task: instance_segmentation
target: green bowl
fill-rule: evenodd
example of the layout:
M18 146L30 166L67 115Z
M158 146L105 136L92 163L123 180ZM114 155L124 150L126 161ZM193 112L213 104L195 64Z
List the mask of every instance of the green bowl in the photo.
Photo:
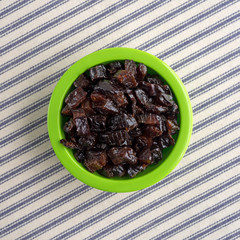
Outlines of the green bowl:
M110 48L94 52L84 57L71 66L63 75L57 84L52 94L48 110L48 128L50 140L53 148L58 158L66 169L75 177L89 186L102 190L112 192L127 192L139 190L150 186L156 183L165 177L175 168L182 158L188 146L190 140L192 129L192 112L190 100L187 92L182 82L173 70L165 63L156 57L143 51L127 48ZM149 69L149 73L156 73L161 76L164 80L171 88L174 94L179 107L180 115L179 119L180 129L179 133L175 135L176 145L163 150L163 159L160 163L150 166L144 171L138 174L135 178L123 177L124 178L117 177L109 179L97 173L91 173L80 163L74 158L73 151L63 146L59 141L65 137L63 130L63 126L66 120L60 113L63 106L65 98L72 88L72 84L78 76L93 66L100 64L106 64L113 61L122 61L126 59L134 60L135 62L144 63Z

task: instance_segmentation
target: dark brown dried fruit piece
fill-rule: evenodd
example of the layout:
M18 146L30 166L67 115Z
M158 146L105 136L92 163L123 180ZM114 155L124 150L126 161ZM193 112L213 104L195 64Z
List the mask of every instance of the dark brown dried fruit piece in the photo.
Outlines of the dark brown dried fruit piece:
M118 130L120 131L108 132L104 133L100 135L100 141L109 145L114 146L120 146L131 145L131 142L130 137L127 131L125 130Z
M135 78L132 74L125 70L119 70L114 76L114 77L119 83L127 88L135 88L137 86L137 82Z
M101 79L107 78L106 70L105 66L101 65L100 65L90 68L89 72L91 80L93 81Z
M109 127L111 130L115 130L124 129L128 131L133 129L138 125L136 119L130 114L125 114L124 112L124 114L113 116L109 121Z
M80 87L77 88L70 93L65 100L66 104L70 107L68 108L74 109L78 107L80 103L84 101L86 97L87 93L88 92L86 92Z
M85 74L81 74L74 82L73 84L76 88L79 87L86 88L90 85L90 81L83 75Z
M103 168L107 163L107 155L105 151L89 151L88 153L87 151L86 160L85 159L84 164L88 169L90 172L94 172Z
M110 149L107 154L114 165L118 165L127 163L131 165L132 165L137 163L137 159L136 154L133 150L132 148L128 147L114 147Z

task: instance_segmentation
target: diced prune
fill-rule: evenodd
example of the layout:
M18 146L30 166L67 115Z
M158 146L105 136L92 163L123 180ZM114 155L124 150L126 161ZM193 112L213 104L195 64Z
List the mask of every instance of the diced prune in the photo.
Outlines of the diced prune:
M74 125L73 119L70 119L69 121L64 124L64 128L63 128L65 133L66 133L70 135L74 135L74 134L76 130L75 123Z
M70 107L68 108L74 109L78 107L80 103L84 101L86 97L87 93L88 92L86 92L80 87L77 88L70 93L65 100L65 103Z
M90 85L90 81L83 75L85 74L81 74L74 82L73 84L76 88L79 87L86 88Z
M107 117L103 115L93 115L88 117L90 123L90 127L91 131L98 132L102 132L106 130L106 125Z
M173 135L174 134L180 129L176 121L174 120L170 120L169 118L166 122L166 124L169 134Z
M138 137L142 135L142 132L140 128L136 127L135 129L131 130L128 132L132 140L133 139L136 137Z
M137 126L137 122L135 118L130 114L128 114L128 115L124 113L124 114L113 116L109 121L109 127L111 130L115 130L124 129L128 131L133 129Z
M136 104L137 102L132 90L127 90L127 94L130 99L131 105L132 114L135 115L136 113Z
M156 126L149 125L144 128L144 132L145 136L150 137L152 138L157 137L161 135L162 135L162 131Z
M107 159L107 155L105 151L88 151L86 157L86 161L85 159L84 164L90 172L94 172L101 169L105 166L106 166L108 160Z
M160 136L158 140L158 144L161 149L164 149L170 146L171 145L168 135L164 134L165 135Z
M73 116L73 120L75 120L77 118L81 118L86 116L85 111L83 109L79 108L80 109L76 109L72 110Z
M79 162L83 162L85 160L85 156L82 152L78 150L78 151L75 152L74 155L77 161Z
M128 105L128 103L127 99L124 94L123 92L119 91L117 92L111 96L112 100L115 102L118 107L124 107Z
M108 145L105 143L98 143L94 146L98 149L105 150L108 148Z
M96 66L91 68L90 69L89 71L91 80L93 81L101 79L107 78L106 70L105 66L101 65Z
M135 164L137 163L137 159L136 154L133 150L132 148L128 147L113 147L107 152L108 156L113 163L114 165L118 165L127 163L131 165Z
M78 144L74 142L71 140L61 139L60 142L62 144L66 147L72 149L78 149L79 148Z
M170 134L169 132L168 136L170 144L171 145L175 145L175 140L174 139Z
M152 138L144 136L140 136L136 138L135 149L138 152L144 149L145 148L150 148L152 144Z
M113 165L112 164L108 164L101 169L103 170L100 170L100 174L105 176L109 178L114 177L114 174L112 169Z
M146 113L144 114L138 115L137 117L138 123L141 123L149 125L159 125L161 121L161 117L158 115L150 113Z
M115 114L119 112L119 111L115 105L115 104L111 99L107 98L102 94L95 92L93 92L90 97L93 103L92 105L94 109L103 114Z
M170 111L169 113L168 111L168 119L172 119L172 120L176 119L176 116L179 112L178 105L174 102L172 107Z
M111 63L110 63L108 68L106 69L112 74L113 74L117 72L117 71L122 69L121 63L119 62L113 62Z
M139 104L143 105L147 105L145 104L149 103L149 99L145 92L146 91L144 91L141 89L137 89L134 91L135 93L136 98L139 103Z
M119 165L108 164L104 167L103 168L103 174L108 177L118 176L121 177L125 175L126 171L124 167L125 166Z
M91 99L88 98L84 100L81 104L81 108L83 109L87 116L88 115L92 115L97 113L93 110L92 105Z
M163 105L161 106L166 106L168 107L173 106L174 102L172 99L172 96L167 94L157 94L159 95L155 98L155 102L158 104Z
M168 111L168 107L162 106L157 105L149 103L150 104L145 105L145 108L147 112L155 113L156 114L160 115L164 113L167 113Z
M80 135L85 136L90 134L90 129L88 123L87 118L84 111L81 109L77 109L79 110L74 110L73 113L73 120L75 124L77 133L77 135L82 136Z
M158 163L162 158L162 152L160 148L158 147L156 147L152 149L151 152L152 156L152 160L154 163Z
M72 116L72 114L71 110L68 105L64 105L66 106L62 109L61 114L67 116Z
M122 85L127 88L135 88L137 86L137 82L134 76L126 70L119 70L118 72L114 74L114 78Z
M127 171L128 175L132 178L134 177L139 173L146 169L147 165L145 164L139 164L137 165L129 166L128 170Z
M138 153L137 157L138 155L138 158L139 162L144 164L148 164L152 163L152 156L150 148L147 148Z
M120 146L131 145L131 142L130 137L127 131L125 130L118 130L120 131L108 132L104 133L100 135L100 141L103 143L105 143L112 146Z
M147 92L145 93L147 93L149 97L156 96L158 94L157 90L157 86L158 85L147 82L143 81L139 83L139 88L140 88L145 91Z
M94 89L96 90L94 91L100 92L113 101L114 101L117 106L120 107L126 106L128 103L128 102L121 88L113 85L113 83L108 80L103 80L105 81L99 81L99 82Z
M143 64L141 62L137 68L137 80L139 81L143 81L147 73L147 67Z
M158 85L162 85L162 83L160 79L158 78L160 77L154 76L150 76L152 77L147 77L146 80L147 82Z
M137 67L135 62L131 60L125 60L124 64L125 68L125 70L129 72L132 76L136 77L137 71Z
M113 166L112 170L114 174L114 176L118 176L121 177L125 175L126 171L124 167L125 166L119 165L115 165L117 166Z
M80 148L83 150L90 149L94 147L97 141L97 135L96 133L92 133L86 136L81 136L78 141L79 143Z
M94 88L94 90L102 93L109 94L114 94L117 90L117 88L108 80L102 80L104 81L99 81Z
M172 92L169 86L168 85L164 85L162 86L163 88L165 93L172 96Z

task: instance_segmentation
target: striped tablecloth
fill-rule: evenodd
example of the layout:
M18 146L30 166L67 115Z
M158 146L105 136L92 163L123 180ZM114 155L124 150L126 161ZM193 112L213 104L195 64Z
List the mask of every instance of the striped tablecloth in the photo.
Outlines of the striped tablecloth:
M94 0L81 1L73 0L53 0L49 1L31 0L3 0L0 4L0 27L1 77L0 96L1 100L0 141L1 148L0 157L0 238L5 240L22 239L155 239L240 239L240 209L239 126L239 83L240 41L239 34L240 0L191 0L187 1L167 0L124 0L120 1ZM163 180L151 187L140 191L129 193L110 193L94 189L73 178L55 156L48 137L47 126L47 110L50 97L55 85L66 69L80 58L99 49L121 46L140 49L159 57L172 67L180 77L188 90L193 107L194 123L192 139L185 156L175 170Z

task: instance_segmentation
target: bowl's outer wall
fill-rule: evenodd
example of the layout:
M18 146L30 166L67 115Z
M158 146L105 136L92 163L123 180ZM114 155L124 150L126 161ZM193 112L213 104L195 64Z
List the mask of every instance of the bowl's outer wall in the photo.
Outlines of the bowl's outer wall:
M52 94L49 105L48 112L48 130L51 143L58 158L67 170L74 176L83 182L92 187L102 190L112 192L126 192L139 190L155 184L166 176L175 168L182 158L186 150L190 140L192 131L192 110L190 100L187 92L182 82L173 70L165 63L156 57L148 53L136 49L126 48L111 48L107 49L103 49L88 55L78 61L74 64L66 71L57 84ZM180 130L178 134L176 144L172 148L167 151L167 158L159 164L150 166L143 172L139 174L133 179L126 178L122 179L118 178L110 179L102 176L97 173L93 174L86 170L84 166L76 161L71 150L63 146L59 141L64 138L64 134L62 127L64 119L60 114L65 98L69 91L74 81L79 75L95 65L103 64L114 61L126 60L124 59L130 59L136 62L143 63L161 76L171 88L178 103L180 114Z

